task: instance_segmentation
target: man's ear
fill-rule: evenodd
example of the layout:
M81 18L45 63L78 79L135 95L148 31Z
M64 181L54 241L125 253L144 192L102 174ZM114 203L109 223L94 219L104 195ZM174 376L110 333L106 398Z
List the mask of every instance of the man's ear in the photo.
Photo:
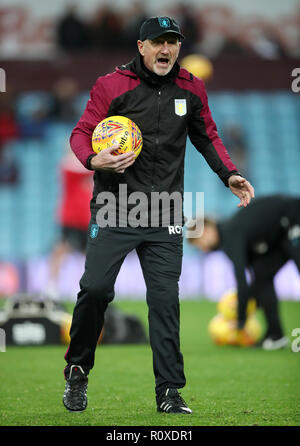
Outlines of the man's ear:
M178 55L179 53L181 48L182 42L180 41L178 42L179 46Z
M138 40L137 43L138 49L141 55L144 56L144 42L140 40Z

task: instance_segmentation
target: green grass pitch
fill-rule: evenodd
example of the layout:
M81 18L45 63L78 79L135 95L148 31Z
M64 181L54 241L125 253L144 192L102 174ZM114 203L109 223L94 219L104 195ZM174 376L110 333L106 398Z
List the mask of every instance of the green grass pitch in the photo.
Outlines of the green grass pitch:
M65 346L33 347L7 347L6 352L0 353L0 377L1 381L0 426L257 426L300 426L300 352L293 352L291 347L281 351L267 352L252 348L223 347L214 345L209 338L207 331L208 322L216 313L216 304L205 300L183 300L181 304L181 349L184 356L187 385L180 392L193 411L192 415L161 414L156 412L152 366L152 353L149 345L101 346L97 347L95 368L90 372L88 394L88 409L82 413L67 412L62 403L64 384L63 374ZM300 302L282 302L280 308L286 334L293 340L292 330L300 326ZM145 301L118 301L114 303L125 312L138 314L147 327L147 309ZM258 317L263 321L263 317L259 312Z

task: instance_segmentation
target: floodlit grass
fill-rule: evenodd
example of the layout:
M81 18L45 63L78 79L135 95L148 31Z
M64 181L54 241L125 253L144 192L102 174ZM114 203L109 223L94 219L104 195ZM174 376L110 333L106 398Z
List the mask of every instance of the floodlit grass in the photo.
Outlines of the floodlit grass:
M184 356L187 385L180 393L194 411L192 415L160 414L156 412L152 366L152 353L149 345L101 346L97 348L95 368L90 372L88 394L88 409L82 413L70 413L63 407L62 398L64 387L63 375L65 346L33 347L7 347L6 353L0 353L0 377L1 381L0 426L254 426L300 426L300 379L300 353L293 353L290 347L282 351L268 352L252 348L219 347L213 344L207 334L208 321L216 314L216 304L204 300L198 301L189 300L181 302L181 349ZM300 327L300 302L281 302L281 312L286 334L291 337L292 328ZM147 327L147 308L144 301L116 301L118 307L129 313L138 314Z

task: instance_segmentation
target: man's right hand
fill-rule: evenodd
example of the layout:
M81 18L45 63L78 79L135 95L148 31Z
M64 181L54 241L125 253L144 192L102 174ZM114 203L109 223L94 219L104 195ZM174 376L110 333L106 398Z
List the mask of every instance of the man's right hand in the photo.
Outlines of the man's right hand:
M111 171L115 173L124 173L125 169L132 165L135 161L135 153L132 151L124 153L118 155L114 155L113 152L119 148L119 145L114 145L101 151L95 156L91 160L90 166L94 170L107 170Z

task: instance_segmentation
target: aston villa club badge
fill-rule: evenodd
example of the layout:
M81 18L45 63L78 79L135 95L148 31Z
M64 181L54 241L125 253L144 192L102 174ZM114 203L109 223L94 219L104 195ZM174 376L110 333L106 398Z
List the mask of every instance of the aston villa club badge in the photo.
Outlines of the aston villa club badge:
M187 112L186 99L175 99L175 111L176 115L181 116L187 115L186 114Z

